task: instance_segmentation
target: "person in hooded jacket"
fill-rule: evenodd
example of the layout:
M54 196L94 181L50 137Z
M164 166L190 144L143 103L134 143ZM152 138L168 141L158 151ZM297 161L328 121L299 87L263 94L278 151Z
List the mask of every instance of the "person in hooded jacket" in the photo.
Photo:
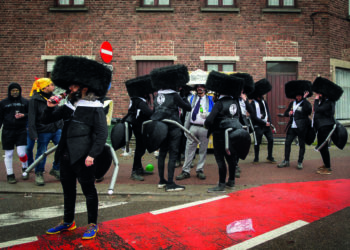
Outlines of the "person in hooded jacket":
M287 130L285 144L285 153L284 160L276 166L280 168L289 167L290 163L289 161L290 159L291 145L294 139L298 136L299 146L299 155L298 160L297 169L301 170L303 167L302 163L304 158L305 150L305 138L308 126L310 126L309 114L311 116L312 107L309 101L305 98L312 95L311 86L311 82L302 80L293 80L295 81L290 81L285 84L285 90L287 98L291 98L296 99L290 103L289 105L282 116L290 118L286 129Z
M49 142L52 141L54 145L58 145L61 137L63 122L62 120L56 121L49 124L44 124L39 120L44 111L47 105L47 100L52 97L55 86L52 81L48 78L38 78L34 83L30 94L31 98L29 101L28 130L29 136L31 140L37 141L37 146L36 159L46 152ZM43 174L45 170L46 156L35 168L35 179L36 185L41 186L45 185ZM53 166L49 173L49 174L53 176L58 180L60 179L60 166L58 161L54 161Z
M24 172L28 166L26 151L27 139L27 130L26 130L28 114L28 100L22 97L22 91L21 86L17 83L14 82L9 84L8 89L8 97L4 99L0 102L0 129L2 126L2 138L1 140L3 149L5 152L5 164L7 175L7 179L8 183L13 184L17 182L14 174L13 167L13 161L14 145L17 149L17 153L22 164L22 171ZM27 175L21 178L25 180L30 177Z

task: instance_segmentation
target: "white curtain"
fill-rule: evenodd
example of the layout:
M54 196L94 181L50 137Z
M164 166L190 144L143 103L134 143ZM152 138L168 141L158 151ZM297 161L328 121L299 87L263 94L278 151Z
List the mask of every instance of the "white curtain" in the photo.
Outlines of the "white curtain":
M279 0L269 0L268 3L269 6L279 6Z
M219 0L208 0L208 5L216 5L217 6L219 4L218 1Z
M336 84L342 87L343 91L344 91L341 97L336 103L336 119L350 119L350 108L349 104L350 96L350 70L344 69L336 68Z
M284 0L284 6L294 6L294 0Z

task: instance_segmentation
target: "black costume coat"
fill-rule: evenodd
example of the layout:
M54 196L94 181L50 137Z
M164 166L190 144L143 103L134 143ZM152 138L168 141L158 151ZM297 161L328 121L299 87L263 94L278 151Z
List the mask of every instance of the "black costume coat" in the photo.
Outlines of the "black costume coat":
M251 108L251 112L250 116L252 120L253 125L256 126L264 127L266 126L266 122L263 120L257 117L256 107L255 105L255 101L253 100L250 104ZM269 108L265 100L261 100L264 102L266 108L267 116L267 122L271 123L271 116L269 110Z
M299 133L307 132L306 131L307 129L310 125L309 115L310 115L312 111L312 107L310 103L310 102L305 99L303 99L303 101L296 110L292 116L289 115L289 112L293 110L293 105L294 101L290 102L290 103L287 109L285 110L284 115L286 117L290 117L290 119L287 125L286 130L288 130L291 126L293 122L293 117L294 119Z
M105 115L101 104L101 107L79 106L74 110L73 106L69 103L59 107L56 109L48 107L47 106L40 120L44 123L50 123L62 119L64 120L64 126L63 128L60 142L56 151L56 157L61 157L63 152L66 148L69 154L70 160L70 164L73 164L83 157L89 156L95 158L102 152L108 136L108 130Z
M314 103L314 127L316 131L320 128L324 126L330 125L334 125L335 123L334 115L335 113L335 102L328 99L320 101L321 100L315 100Z

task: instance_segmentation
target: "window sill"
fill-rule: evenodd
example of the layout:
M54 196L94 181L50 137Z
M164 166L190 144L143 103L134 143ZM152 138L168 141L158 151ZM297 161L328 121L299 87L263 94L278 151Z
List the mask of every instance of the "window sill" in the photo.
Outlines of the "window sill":
M49 8L49 11L54 12L87 12L88 10L88 8L86 7L52 7L54 8Z
M201 12L231 12L238 13L240 12L240 8L234 8L218 7L202 7L201 10Z
M261 10L263 11L261 12L266 13L301 13L301 9L295 8L265 8Z
M136 10L136 12L174 12L174 8L166 7L137 7Z

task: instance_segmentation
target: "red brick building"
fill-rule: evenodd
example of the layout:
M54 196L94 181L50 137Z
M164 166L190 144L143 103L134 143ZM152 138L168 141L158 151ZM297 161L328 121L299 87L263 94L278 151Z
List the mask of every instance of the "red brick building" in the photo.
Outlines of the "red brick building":
M350 119L349 99L350 95L350 35L349 0L178 0L25 0L1 0L0 5L0 98L7 96L7 87L10 82L18 82L24 87L23 94L28 97L35 76L40 77L49 76L55 57L61 55L72 55L85 56L101 62L100 49L102 42L109 41L113 48L113 60L109 63L113 68L112 86L108 96L114 100L114 117L122 117L127 111L129 100L124 83L128 79L147 73L155 67L170 64L186 64L190 70L202 69L206 70L235 71L248 72L253 76L255 81L265 77L271 81L274 90L267 96L274 121L280 132L284 127L284 118L277 117L289 102L284 95L284 82L293 79L304 79L312 81L319 75L330 79L343 87L344 91L343 97L337 104L337 119Z

